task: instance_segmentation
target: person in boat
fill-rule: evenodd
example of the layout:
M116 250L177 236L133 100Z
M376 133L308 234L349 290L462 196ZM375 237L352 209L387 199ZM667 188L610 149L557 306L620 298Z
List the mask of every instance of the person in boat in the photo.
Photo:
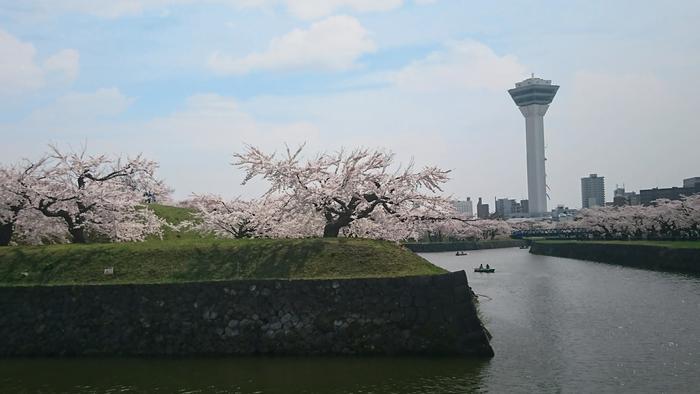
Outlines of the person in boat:
M480 264L479 269L479 270L483 270L483 264Z
M490 268L489 264L487 264L486 267L487 270L491 269Z

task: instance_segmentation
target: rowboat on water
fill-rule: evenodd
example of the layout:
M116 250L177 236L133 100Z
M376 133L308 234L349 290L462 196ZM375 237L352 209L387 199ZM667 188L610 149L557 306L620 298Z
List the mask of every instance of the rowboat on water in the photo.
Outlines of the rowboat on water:
M463 251L459 251L454 255L459 256L465 256L469 254L468 252Z
M475 268L474 271L476 273L493 273L495 272L495 268Z

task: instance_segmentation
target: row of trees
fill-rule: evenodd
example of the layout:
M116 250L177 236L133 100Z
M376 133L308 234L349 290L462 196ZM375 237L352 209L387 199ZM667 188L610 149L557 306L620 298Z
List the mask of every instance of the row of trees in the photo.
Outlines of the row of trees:
M609 239L638 239L642 238L653 239L661 238L682 239L696 239L700 237L700 195L696 194L679 200L660 199L647 206L599 207L581 211L575 221L565 224L569 226L587 229L599 237Z
M322 237L327 224L326 220L320 215L311 210L301 213L295 213L287 209L289 201L285 199L271 198L256 200L246 200L238 199L226 200L214 195L201 195L182 202L181 206L194 209L195 220L185 223L182 227L225 238L265 237L270 238L295 238ZM425 219L413 217L405 220L387 215L384 211L379 210L366 218L356 219L340 230L338 236L390 240L394 241L413 240L426 240L432 242L443 242L457 240L491 239L510 236L513 228L504 220L472 220L460 217L455 211L449 211L441 218L435 216Z
M271 187L259 200L245 201L238 199L227 201L209 196L196 196L187 203L196 208L195 221L201 230L228 237L326 237L353 236L396 240L410 238L438 223L442 226L447 219L459 224L466 222L456 216L449 201L437 194L448 178L448 172L433 166L415 170L412 163L405 167L393 167L393 154L377 150L361 149L320 154L309 160L302 159L303 146L295 150L288 149L281 155L267 154L252 146L235 155L234 165L246 172L244 184L256 177L266 180ZM163 224L144 203L169 192L163 183L155 178L156 163L140 156L124 160L105 156L90 156L85 153L65 153L52 146L50 151L40 159L0 168L0 209L1 243L6 245L12 240L23 243L70 242L83 243L91 239L120 241L137 240L159 233Z
M510 235L511 227L503 221L485 220L476 221L460 216L449 200L439 195L442 186L448 179L449 172L436 167L427 167L416 171L412 162L405 167L393 165L394 155L388 152L364 149L321 154L310 160L301 160L303 146L295 150L286 149L280 158L275 154L267 154L254 147L248 147L245 152L234 155L234 165L245 171L244 184L258 176L269 182L270 187L260 200L246 201L239 199L226 201L217 196L196 196L185 204L196 209L198 230L225 237L238 238L253 236L266 237L336 237L341 236L383 239L397 241L427 237L434 240L491 238Z
M575 221L559 224L546 221L527 221L512 223L500 220L474 220L460 216L448 199L439 195L450 173L434 166L416 170L412 162L405 166L395 166L393 154L377 150L361 149L320 154L309 160L302 159L303 146L295 150L287 148L280 156L252 147L234 155L234 165L245 172L244 184L259 177L270 183L267 192L258 200L225 199L210 195L196 195L182 204L194 209L194 219L181 226L227 238L265 237L280 238L345 236L394 240L418 240L443 241L508 237L513 229L571 227L584 228L603 238L654 238L659 237L690 238L700 236L700 196L689 197L681 201L658 200L653 206L608 207L583 210ZM6 245L12 240L21 243L71 242L82 243L92 240L133 241L160 234L166 223L146 207L146 203L167 195L170 191L155 175L158 164L140 156L125 159L86 155L85 150L78 153L65 153L52 146L50 151L38 160L0 167L0 245Z
M144 199L167 194L168 190L162 182L154 177L158 164L140 156L125 159L86 155L85 151L65 153L51 145L50 151L35 161L28 161L0 167L0 245L6 245L12 240L25 243L73 242L84 243L91 239L122 241L142 240L149 235L161 233L162 221L143 205Z
M433 196L423 196L404 210L377 209L366 215L349 215L349 219L340 229L339 235L394 240L424 240L435 242L459 240L492 239L498 237L508 237L515 230L571 228L587 230L594 238L615 239L696 239L700 237L700 195L693 195L678 201L658 200L648 206L603 207L582 210L573 221L559 222L540 219L512 221L496 220L472 220L458 215L448 200ZM243 201L239 199L225 201L216 196L199 196L189 201L188 205L196 209L200 230L224 237L238 238L251 236L274 237L301 237L328 236L328 228L336 225L338 221L335 216L325 214L327 209L336 214L343 212L331 204L320 211L315 208L320 203L305 205L295 198L296 193L307 192L290 189L290 195L270 195L258 201ZM308 201L335 201L342 208L340 203L352 198L352 193L345 195L340 187L333 195ZM382 197L390 204L392 198Z

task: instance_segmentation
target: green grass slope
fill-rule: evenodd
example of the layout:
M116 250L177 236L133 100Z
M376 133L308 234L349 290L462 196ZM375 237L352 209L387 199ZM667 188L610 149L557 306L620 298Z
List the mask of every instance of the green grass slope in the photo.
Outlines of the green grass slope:
M149 204L148 208L152 210L156 215L172 224L178 224L184 221L189 221L193 220L192 214L194 211L193 209L157 204Z
M139 243L0 247L0 285L102 284L113 283L154 283L266 278L286 278L291 279L385 277L438 274L446 272L413 253L390 242L346 238L332 239L262 239L222 240L189 238L185 239L155 240ZM106 267L114 267L114 276L106 276L103 272Z
M185 221L196 222L198 221L191 215L195 212L193 209L157 204L149 204L148 209L152 210L157 216L173 225L178 225ZM213 237L192 230L186 231L176 231L168 226L163 226L162 240L188 239L213 238ZM149 239L153 240L160 239L159 237L152 237Z

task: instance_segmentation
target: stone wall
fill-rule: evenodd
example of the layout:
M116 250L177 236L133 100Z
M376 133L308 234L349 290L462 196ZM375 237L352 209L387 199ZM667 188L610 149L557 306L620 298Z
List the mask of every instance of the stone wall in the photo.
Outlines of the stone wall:
M658 246L634 244L614 244L598 243L594 241L586 242L568 242L564 241L554 242L541 242L533 241L530 249L531 253L535 254L578 259L662 271L667 271L689 273L696 275L700 274L700 249L686 248L671 248Z
M378 279L323 280L251 280L173 284L0 287L0 356L71 355L152 355L357 354L494 355L477 315L465 274L461 271L442 275Z

